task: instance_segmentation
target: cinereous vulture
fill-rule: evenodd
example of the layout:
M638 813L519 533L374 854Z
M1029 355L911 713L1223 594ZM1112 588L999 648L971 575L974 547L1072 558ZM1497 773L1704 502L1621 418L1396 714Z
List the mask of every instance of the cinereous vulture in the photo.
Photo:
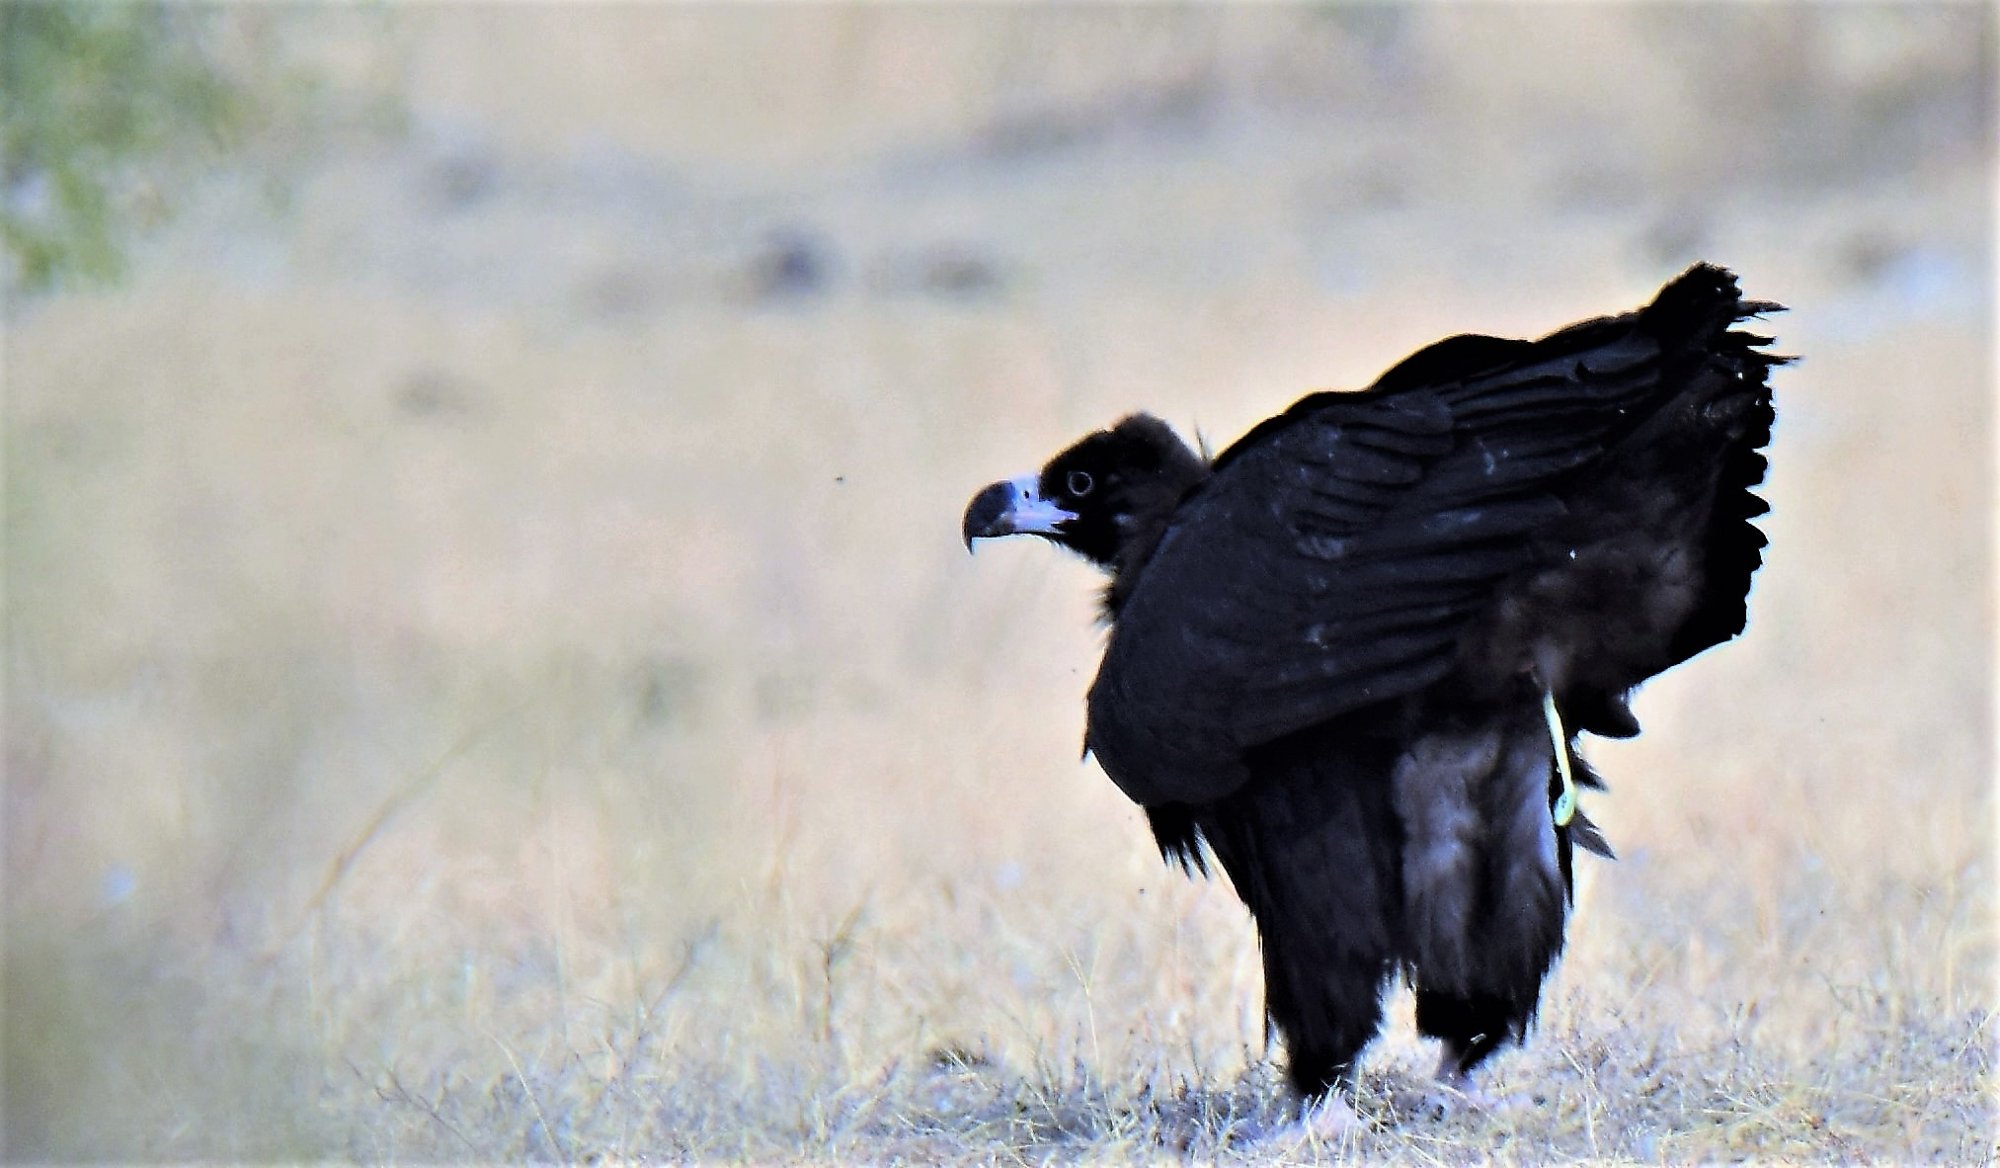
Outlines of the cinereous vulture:
M1575 848L1611 854L1576 802L1577 788L1602 785L1575 750L1579 732L1626 738L1639 732L1626 700L1633 687L1744 630L1747 594L1766 540L1754 525L1773 415L1768 340L1736 326L1781 306L1742 298L1732 273L1704 263L1684 272L1640 310L1578 323L1534 341L1460 334L1420 350L1361 391L1311 393L1209 459L1143 412L1085 437L1032 473L979 490L963 516L964 540L1030 533L1066 547L1105 569L1108 642L1089 694L1085 748L1146 815L1163 857L1195 872L1217 862L1254 918L1261 942L1267 1017L1285 1046L1289 1079L1309 1104L1336 1106L1358 1053L1377 1031L1389 980L1408 979L1420 1033L1443 1041L1442 1078L1452 1085L1531 1023L1542 983L1563 946Z

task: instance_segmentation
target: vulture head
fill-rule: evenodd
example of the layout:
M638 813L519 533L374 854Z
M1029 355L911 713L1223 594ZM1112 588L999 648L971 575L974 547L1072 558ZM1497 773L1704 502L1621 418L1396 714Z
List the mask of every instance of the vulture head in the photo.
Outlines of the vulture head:
M1110 428L1091 433L1054 457L1039 471L989 485L975 495L964 514L962 533L969 551L975 539L1021 534L1039 535L1072 550L1113 573L1144 558L1182 498L1208 475L1208 464L1156 416L1134 413Z

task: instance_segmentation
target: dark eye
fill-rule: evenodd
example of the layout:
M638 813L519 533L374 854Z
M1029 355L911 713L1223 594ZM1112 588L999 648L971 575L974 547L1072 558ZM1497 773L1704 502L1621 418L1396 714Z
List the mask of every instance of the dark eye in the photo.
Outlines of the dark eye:
M1088 495L1094 486L1094 478L1085 470L1071 470L1068 474L1066 480L1066 487L1069 494L1076 497Z

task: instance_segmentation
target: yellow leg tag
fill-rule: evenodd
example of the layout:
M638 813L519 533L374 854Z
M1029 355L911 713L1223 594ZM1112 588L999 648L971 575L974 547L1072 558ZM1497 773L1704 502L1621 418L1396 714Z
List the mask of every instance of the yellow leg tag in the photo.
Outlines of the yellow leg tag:
M1577 803L1576 791L1569 759L1566 737L1552 691L1545 689L1543 709L1554 752L1555 765L1561 788L1552 810L1553 823L1559 828L1568 826L1574 817Z

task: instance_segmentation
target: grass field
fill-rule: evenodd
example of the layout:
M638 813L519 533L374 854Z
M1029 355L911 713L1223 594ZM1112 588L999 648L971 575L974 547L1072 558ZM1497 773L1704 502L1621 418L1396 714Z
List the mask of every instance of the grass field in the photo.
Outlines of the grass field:
M1996 1154L1992 697L1994 20L1979 6L1312 9L457 8L267 11L355 109L393 93L406 123L334 119L277 207L244 175L218 173L120 288L10 304L5 349L6 651L4 1145L8 1160L1010 1162L1359 1157L1375 1162L1991 1161ZM1530 1043L1492 1063L1491 1087L1527 1100L1489 1114L1425 1115L1430 1063L1401 999L1364 1064L1352 1145L1249 1145L1284 1104L1261 1022L1255 937L1231 892L1162 869L1137 811L1076 751L1097 647L1090 572L1037 546L962 550L956 522L969 494L1134 407L1224 442L1310 388L1359 385L1415 347L1456 330L1525 334L1637 303L1696 257L1727 263L1784 315L1770 514L1748 635L1653 683L1636 703L1644 738L1589 747L1613 790L1588 802L1622 857L1584 870L1568 949Z

